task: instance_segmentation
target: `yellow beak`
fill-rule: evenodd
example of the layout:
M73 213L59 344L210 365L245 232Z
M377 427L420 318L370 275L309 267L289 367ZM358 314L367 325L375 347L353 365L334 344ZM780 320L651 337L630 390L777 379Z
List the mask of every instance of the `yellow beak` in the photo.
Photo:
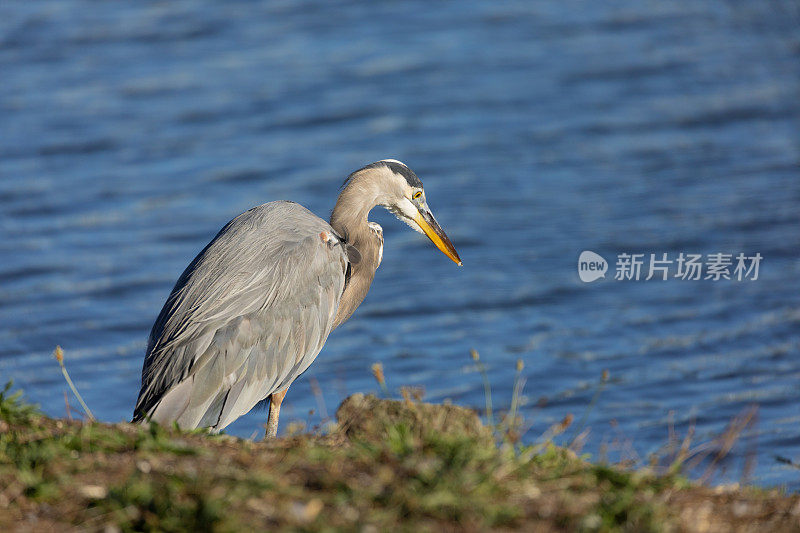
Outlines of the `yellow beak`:
M436 247L446 255L459 266L462 266L462 262L455 248L445 233L435 219L430 211L424 210L417 213L414 218L415 221L420 227L428 238L434 243Z

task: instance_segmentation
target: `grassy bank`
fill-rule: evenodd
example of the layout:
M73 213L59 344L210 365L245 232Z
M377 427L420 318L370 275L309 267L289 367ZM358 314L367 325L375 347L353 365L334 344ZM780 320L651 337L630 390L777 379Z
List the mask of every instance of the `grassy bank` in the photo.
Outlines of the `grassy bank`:
M86 423L47 418L6 391L0 398L0 531L26 530L43 531L71 529L141 531L341 530L386 531L511 530L797 531L800 526L800 496L753 489L725 490L695 486L678 476L659 477L642 470L633 472L587 462L556 446L514 449L498 444L474 413L461 407L378 399L354 394L337 411L338 426L327 436L301 435L264 443L198 433L183 433L157 426L145 427L123 424Z

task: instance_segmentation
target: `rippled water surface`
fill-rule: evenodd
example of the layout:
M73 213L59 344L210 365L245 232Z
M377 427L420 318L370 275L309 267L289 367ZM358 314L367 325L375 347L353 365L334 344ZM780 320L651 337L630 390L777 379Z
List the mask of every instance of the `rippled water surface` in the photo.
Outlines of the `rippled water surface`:
M104 421L127 419L136 397L147 333L178 274L226 221L254 204L291 198L326 218L343 177L365 163L390 156L407 162L425 182L429 202L461 254L465 266L459 269L423 238L377 209L371 216L385 227L385 254L371 292L353 319L333 334L317 361L288 393L282 417L318 423L347 393L376 390L369 365L383 361L390 386L423 385L427 399L483 407L483 387L467 351L476 347L487 364L496 406L508 406L516 359L523 359L529 442L570 412L579 420L588 412L586 452L616 458L657 452L667 441L671 424L681 437L694 424L698 444L720 434L733 417L758 404L758 417L720 468L719 480L740 480L749 457L758 459L751 480L800 490L800 472L776 460L776 455L800 462L800 223L800 17L792 2L391 2L387 3L10 1L0 6L0 380L12 379L49 414L63 416L65 384L50 354L56 343L65 347L69 369L90 406ZM591 285L578 280L576 262L581 250L593 250L613 262L619 253L760 253L764 257L758 281L613 281L613 272ZM247 437L264 421L261 408L236 422L230 432ZM604 369L611 379L587 412ZM316 379L322 399L311 393Z

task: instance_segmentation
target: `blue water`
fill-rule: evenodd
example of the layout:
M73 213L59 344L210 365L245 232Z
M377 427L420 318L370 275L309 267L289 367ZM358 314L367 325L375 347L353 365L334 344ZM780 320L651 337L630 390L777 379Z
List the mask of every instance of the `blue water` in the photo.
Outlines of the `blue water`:
M274 199L293 199L325 218L347 172L387 156L406 161L424 181L430 205L462 255L461 270L423 238L377 209L372 217L385 227L385 256L369 295L353 318L333 334L315 364L290 390L283 409L283 428L293 419L318 424L348 393L377 390L369 365L382 361L390 387L423 386L426 399L483 407L483 387L468 349L479 349L494 388L494 406L508 407L517 358L524 360L527 442L570 413L581 420L606 369L610 380L588 413L585 451L612 459L645 458L668 443L670 424L681 438L694 425L696 445L711 439L752 404L759 412L713 479L800 488L800 471L777 461L776 455L800 462L800 29L800 11L794 2L457 2L117 2L8 0L0 4L0 381L11 379L49 414L63 416L65 384L51 353L56 343L65 347L67 366L88 403L103 421L127 420L136 397L146 336L177 276L226 221L250 207ZM620 253L760 253L764 258L756 281L613 281L614 261ZM576 262L582 250L594 250L612 263L605 280L581 283ZM265 416L260 409L237 421L230 432L247 437L260 428ZM745 462L758 460L749 478Z

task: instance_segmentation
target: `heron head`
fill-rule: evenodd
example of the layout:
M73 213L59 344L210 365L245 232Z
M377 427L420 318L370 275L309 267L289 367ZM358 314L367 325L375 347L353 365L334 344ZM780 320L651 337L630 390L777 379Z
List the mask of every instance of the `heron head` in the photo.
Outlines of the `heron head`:
M376 172L380 191L377 203L385 207L399 219L407 224L413 229L426 235L436 246L442 252L461 267L462 263L455 248L433 215L427 203L425 193L422 182L411 169L399 161L391 159L376 162L366 167Z

